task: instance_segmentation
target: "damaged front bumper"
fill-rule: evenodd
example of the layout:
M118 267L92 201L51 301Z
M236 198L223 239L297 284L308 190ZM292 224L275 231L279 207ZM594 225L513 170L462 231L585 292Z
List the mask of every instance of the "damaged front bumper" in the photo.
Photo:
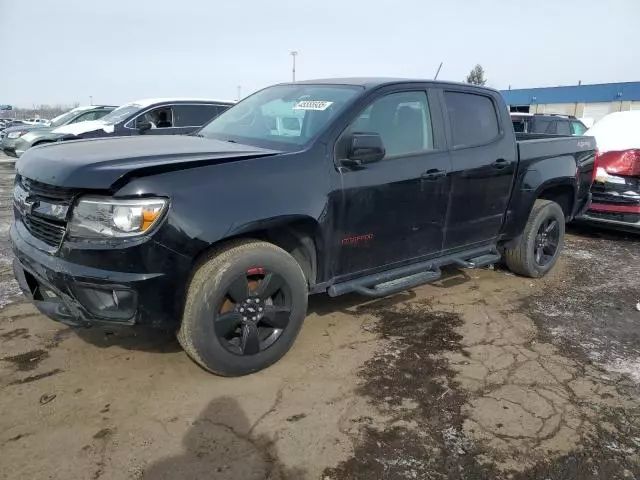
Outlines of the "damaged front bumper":
M592 203L589 209L580 219L598 225L640 233L640 177L626 177L607 175L606 178L597 178L592 187Z
M20 221L12 223L10 234L15 259L13 263L14 275L23 293L41 313L58 322L72 326L86 326L94 324L121 325L142 325L160 328L171 328L178 324L181 308L180 284L188 265L183 259L153 242L140 246L144 251L132 247L129 256L143 258L147 256L157 260L157 265L168 267L170 271L150 273L142 266L131 262L122 262L127 253L117 249L84 253L85 264L79 264L37 248L28 241L29 234ZM104 268L104 265L121 266L126 263L131 267L120 271ZM88 265L94 259L102 259L102 264Z

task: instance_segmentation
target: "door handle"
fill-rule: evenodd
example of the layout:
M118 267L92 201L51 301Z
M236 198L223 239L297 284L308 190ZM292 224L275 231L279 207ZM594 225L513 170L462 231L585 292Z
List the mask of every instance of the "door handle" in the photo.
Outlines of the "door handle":
M504 159L497 159L497 160L493 162L492 167L495 169L503 169L509 166L510 164L510 162Z
M431 169L424 172L421 176L421 178L425 180L436 180L440 178L445 177L447 173L445 170Z

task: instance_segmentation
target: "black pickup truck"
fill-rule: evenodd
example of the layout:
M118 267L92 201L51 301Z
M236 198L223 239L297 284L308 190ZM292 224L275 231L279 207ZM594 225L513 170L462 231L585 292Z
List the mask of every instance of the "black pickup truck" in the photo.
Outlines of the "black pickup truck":
M327 292L331 297L355 291L366 296L383 296L438 279L441 266L478 267L504 260L514 273L537 278L551 269L562 249L565 223L588 207L595 148L592 137L545 137L517 141L506 105L498 91L473 86L443 82L376 79L310 81L272 86L250 96L190 136L149 136L72 141L28 150L18 161L14 192L15 219L11 228L15 275L24 292L43 313L60 322L75 325L105 324L171 326L188 355L205 368L221 375L242 375L262 369L281 358L289 350L306 316L308 294Z

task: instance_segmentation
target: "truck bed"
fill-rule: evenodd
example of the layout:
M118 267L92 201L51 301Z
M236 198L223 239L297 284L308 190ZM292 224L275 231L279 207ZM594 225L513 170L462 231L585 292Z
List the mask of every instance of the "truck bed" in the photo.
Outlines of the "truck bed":
M582 152L587 153L594 152L596 149L595 137L579 136L566 136L542 134L516 133L516 140L520 162L526 162L536 159L554 157L568 155L574 156Z

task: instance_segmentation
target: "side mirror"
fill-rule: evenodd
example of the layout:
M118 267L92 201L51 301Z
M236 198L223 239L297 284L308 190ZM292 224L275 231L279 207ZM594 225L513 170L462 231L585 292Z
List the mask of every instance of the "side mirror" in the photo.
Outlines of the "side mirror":
M151 129L152 127L151 123L149 122L138 122L137 127L139 133L142 133Z
M348 144L347 160L344 164L355 166L363 165L380 161L385 157L386 151L381 136L377 133L353 133Z

